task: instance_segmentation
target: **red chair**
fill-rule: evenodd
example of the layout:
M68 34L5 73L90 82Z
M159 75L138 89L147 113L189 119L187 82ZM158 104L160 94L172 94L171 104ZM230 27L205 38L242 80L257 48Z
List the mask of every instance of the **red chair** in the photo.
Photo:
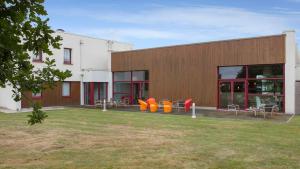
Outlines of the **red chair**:
M187 99L184 104L185 112L188 112L189 111L192 104L192 99Z

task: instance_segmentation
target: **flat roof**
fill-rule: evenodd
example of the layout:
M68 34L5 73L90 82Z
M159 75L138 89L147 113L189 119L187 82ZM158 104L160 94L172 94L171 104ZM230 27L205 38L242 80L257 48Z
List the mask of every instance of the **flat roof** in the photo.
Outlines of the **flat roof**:
M121 53L132 52L136 52L146 50L157 49L164 48L168 48L184 46L198 45L214 43L225 42L231 41L248 40L253 39L264 38L280 36L285 36L285 34L275 34L273 35L260 36L254 37L238 38L231 39L219 40L213 41L201 42L191 43L183 44L173 45L157 47L152 47L148 48L138 49L123 51L116 51L111 53Z
M124 42L113 40L106 39L102 38L94 37L87 35L85 35L74 33L64 31L56 30L55 33L60 33L67 34L75 36L83 37L99 40L106 41L110 41L120 43L127 44L133 46L133 44L128 42Z

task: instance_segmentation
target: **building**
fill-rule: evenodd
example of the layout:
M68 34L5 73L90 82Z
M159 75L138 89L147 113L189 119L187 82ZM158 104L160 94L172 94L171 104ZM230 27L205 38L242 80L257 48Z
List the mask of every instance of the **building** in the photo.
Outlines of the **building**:
M300 66L300 57L297 51L296 40L294 31L287 31L279 35L209 42L144 49L112 53L113 91L113 98L120 99L128 98L132 104L136 103L138 98L144 98L153 97L159 100L164 99L181 100L192 98L196 105L203 108L215 109L220 108L226 108L228 104L237 104L243 109L261 104L272 105L278 105L281 112L293 114L300 111Z
M61 70L71 70L72 76L52 89L48 89L34 95L30 92L25 93L26 97L39 102L44 106L94 105L95 100L104 99L129 100L131 104L137 104L137 98L146 99L151 96L159 100L165 99L180 100L192 98L198 108L219 109L226 108L228 104L237 104L242 109L256 107L261 104L271 105L278 105L281 112L292 114L300 112L300 54L297 49L295 31L287 31L282 34L269 36L208 42L136 50L132 50L132 45L130 44L78 35L69 33L60 30L55 33L63 38L61 49L53 51L57 66ZM26 99L16 102L11 98L11 87L0 89L0 106L12 110L18 110L30 107L30 103ZM44 65L43 61L47 56L42 55L32 56L32 62L36 68L40 68Z
M72 73L72 77L68 78L62 83L58 83L56 87L52 90L48 89L38 94L34 95L30 92L25 93L26 97L35 101L41 102L43 106L60 106L75 105L94 104L94 100L103 99L112 97L112 84L111 61L111 51L117 51L132 50L132 45L130 44L107 40L73 34L62 31L64 30L59 30L54 34L59 35L63 38L61 49L57 50L58 49L53 50L53 54L52 58L56 59L56 64L59 69L64 70L69 69ZM26 99L22 99L20 102L16 102L11 98L12 92L10 87L0 88L0 107L13 110L19 110L22 108L26 108L30 107L30 103ZM43 61L47 56L41 54L37 56L32 56L32 62L35 68L40 68L44 65Z

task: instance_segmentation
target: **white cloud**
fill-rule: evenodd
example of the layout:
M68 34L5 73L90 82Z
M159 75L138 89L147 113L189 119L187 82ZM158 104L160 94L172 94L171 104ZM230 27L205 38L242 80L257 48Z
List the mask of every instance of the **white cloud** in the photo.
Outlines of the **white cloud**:
M88 32L88 34L95 35L100 37L111 38L109 39L123 40L127 38L147 39L169 39L180 38L181 36L181 34L171 32L163 31L148 29L127 28L126 28L94 28L90 29L87 29L79 30L76 32L82 33L84 33L83 34Z
M196 41L213 40L225 38L233 38L238 37L274 34L278 34L287 29L293 29L294 23L299 20L299 16L295 17L298 13L297 11L291 13L284 9L280 11L276 9L272 12L256 12L244 9L238 8L211 6L185 7L162 7L158 6L150 9L130 12L118 11L111 11L103 10L95 11L79 9L67 9L62 12L56 11L56 13L60 13L61 15L85 17L93 20L114 23L115 27L109 27L98 29L94 27L92 28L86 28L86 31L93 34L106 37L108 34L115 39L137 38L140 39L180 39L184 38L190 41Z

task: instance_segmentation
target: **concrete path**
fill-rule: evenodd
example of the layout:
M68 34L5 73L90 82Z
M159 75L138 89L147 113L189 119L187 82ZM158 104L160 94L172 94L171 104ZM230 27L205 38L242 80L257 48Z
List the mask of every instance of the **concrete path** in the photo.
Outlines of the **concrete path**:
M30 112L34 109L30 108L24 108L19 111L13 110L8 109L0 107L0 112L7 113L19 113ZM60 106L54 106L52 107L43 107L42 110L46 111L48 110L52 110L63 109L66 107Z

